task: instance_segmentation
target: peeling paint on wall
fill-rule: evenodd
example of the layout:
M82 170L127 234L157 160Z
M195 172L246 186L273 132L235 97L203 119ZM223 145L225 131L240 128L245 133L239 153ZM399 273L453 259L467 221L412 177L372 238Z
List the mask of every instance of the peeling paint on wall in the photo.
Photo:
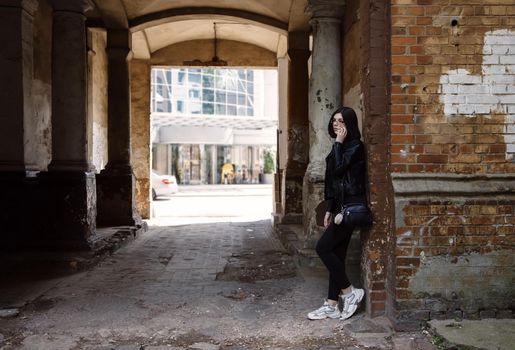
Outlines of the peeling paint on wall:
M504 138L506 145L506 159L513 160L515 153L515 31L504 29L485 33L484 40L482 71L482 75L471 75L469 71L465 69L452 70L440 77L441 91L440 99L444 107L444 112L446 116L462 115L472 117L479 115L506 114Z
M358 84L354 86L344 93L344 105L353 108L356 113L358 121L358 126L363 135L363 127L362 129L363 121L363 116L362 93L361 86L358 82Z

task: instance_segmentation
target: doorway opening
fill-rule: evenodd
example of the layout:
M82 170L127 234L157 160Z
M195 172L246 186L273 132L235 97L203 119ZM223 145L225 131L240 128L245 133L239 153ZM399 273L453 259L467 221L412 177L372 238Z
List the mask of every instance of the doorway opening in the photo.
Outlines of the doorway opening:
M278 103L278 77L276 69L192 67L170 67L156 66L151 69L151 116L152 168L153 218L182 223L195 222L227 221L257 219L269 219L273 210L273 186L277 155Z

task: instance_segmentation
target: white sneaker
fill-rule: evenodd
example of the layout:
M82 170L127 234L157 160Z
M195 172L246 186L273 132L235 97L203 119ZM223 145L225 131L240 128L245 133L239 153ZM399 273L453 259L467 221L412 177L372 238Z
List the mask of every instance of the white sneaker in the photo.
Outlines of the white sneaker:
M308 319L313 320L318 320L322 319L329 318L335 319L340 317L340 312L337 305L334 306L330 305L326 300L323 305L319 308L309 313L308 314Z
M348 294L344 295L340 295L341 302L343 306L343 309L340 316L340 320L345 320L349 318L354 314L358 307L360 302L364 295L364 290L362 289L352 287L352 291Z

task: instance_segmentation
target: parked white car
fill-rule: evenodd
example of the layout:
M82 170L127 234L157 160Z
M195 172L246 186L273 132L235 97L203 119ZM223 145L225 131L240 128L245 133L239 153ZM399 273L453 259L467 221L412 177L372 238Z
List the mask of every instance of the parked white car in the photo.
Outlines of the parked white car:
M174 175L160 175L153 171L152 172L152 177L151 181L152 191L152 199L155 200L159 196L168 196L174 193L178 192L178 186L176 178Z

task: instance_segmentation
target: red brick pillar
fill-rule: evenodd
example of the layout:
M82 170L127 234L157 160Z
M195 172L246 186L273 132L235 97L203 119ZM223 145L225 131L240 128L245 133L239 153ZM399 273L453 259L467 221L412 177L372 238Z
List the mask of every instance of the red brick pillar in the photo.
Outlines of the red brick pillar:
M374 224L370 230L363 232L362 266L364 285L367 291L366 296L366 309L368 315L375 316L383 314L387 305L393 304L394 295L387 299L388 290L386 282L387 274L391 272L389 268L389 260L393 253L393 247L390 243L392 234L393 198L390 176L389 135L389 103L388 98L389 90L388 86L389 74L388 64L389 56L389 2L380 0L363 0L361 6L360 11L362 15L362 73L362 89L364 97L364 109L363 132L368 154L368 169L370 202L374 213Z

